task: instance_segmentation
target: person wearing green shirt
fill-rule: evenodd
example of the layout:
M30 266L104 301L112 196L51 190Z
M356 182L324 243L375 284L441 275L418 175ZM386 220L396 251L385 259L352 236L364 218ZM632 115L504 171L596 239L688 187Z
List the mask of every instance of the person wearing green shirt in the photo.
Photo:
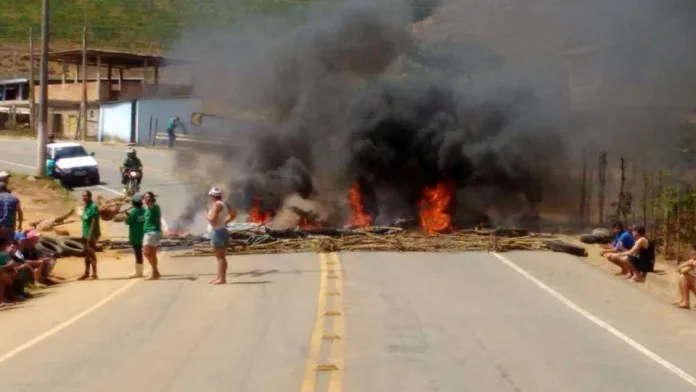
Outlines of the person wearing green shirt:
M146 192L143 199L146 207L144 214L144 221L143 252L146 259L147 257L152 269L151 275L146 280L155 280L159 279L161 275L158 269L158 264L157 253L162 234L161 227L161 211L152 192Z
M139 195L135 195L131 198L132 206L131 211L126 215L125 223L129 228L129 241L133 248L136 261L134 273L129 276L129 278L139 278L143 277L143 239L144 235L145 211L143 207L143 198Z
M98 279L97 272L97 265L96 248L98 239L101 235L100 228L100 215L96 203L94 203L91 191L88 190L83 192L82 197L84 204L84 210L82 214L82 236L85 247L85 273L78 280L84 280L90 277L90 265L92 269L92 279Z

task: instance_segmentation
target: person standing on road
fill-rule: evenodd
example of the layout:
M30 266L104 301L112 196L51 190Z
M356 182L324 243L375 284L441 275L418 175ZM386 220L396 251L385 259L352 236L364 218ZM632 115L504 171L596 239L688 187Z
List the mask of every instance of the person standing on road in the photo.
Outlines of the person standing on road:
M129 227L129 241L133 248L136 261L134 273L129 276L129 278L139 278L143 277L143 239L144 235L145 211L143 207L143 198L139 195L135 195L131 198L132 204L132 209L127 215L125 222Z
M151 275L146 280L155 280L160 279L161 275L158 269L158 265L157 252L162 233L161 226L161 211L152 192L146 192L143 199L146 206L144 214L144 224L143 249L144 255L148 260L152 269Z
M5 241L5 243L12 243L14 240L15 231L22 231L23 212L19 198L16 196L11 194L7 186L8 175L4 179L0 178L0 235ZM0 174L8 174L4 172Z
M171 150L174 146L176 139L175 131L177 127L181 126L185 135L186 130L181 122L179 117L175 117L168 120L167 130L168 140L168 146Z
M219 188L213 187L208 194L210 198L211 206L207 213L207 219L209 223L208 230L210 237L210 242L215 256L217 260L217 276L208 283L215 284L225 284L228 264L226 258L227 247L229 242L229 233L227 229L227 224L235 218L238 213L228 203L222 200L222 193Z
M94 203L91 191L87 190L82 193L82 199L84 203L84 210L82 214L82 236L85 249L85 254L84 258L85 264L85 273L77 280L87 280L90 276L90 265L92 270L91 278L94 280L98 279L97 270L97 263L96 250L97 242L101 234L100 229L100 215L96 203Z

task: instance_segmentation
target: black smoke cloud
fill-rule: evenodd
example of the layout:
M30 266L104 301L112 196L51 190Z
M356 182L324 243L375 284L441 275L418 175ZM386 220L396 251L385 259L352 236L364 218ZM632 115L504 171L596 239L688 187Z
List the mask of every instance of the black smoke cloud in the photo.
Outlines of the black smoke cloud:
M241 113L253 113L257 124L248 136L252 147L235 147L240 135L223 127L213 131L215 137L229 140L229 144L182 152L179 161L181 171L214 156L225 163L208 164L206 179L235 190L229 200L241 208L248 208L255 197L261 197L264 209L277 210L287 196L294 193L336 204L345 204L345 192L356 181L360 183L366 205L379 223L415 216L422 189L444 179L453 181L458 189L454 212L463 219L496 210L507 216L570 193L575 185L569 177L573 156L588 137L569 127L567 75L560 71L565 60L559 56L565 46L539 42L538 37L574 39L593 29L576 21L562 34L539 34L539 24L525 12L512 13L508 26L485 26L496 10L494 6L463 7L462 23L453 24L454 31L470 22L474 29L460 34L474 41L466 45L450 43L452 37L426 51L412 32L412 22L425 20L438 2L414 2L413 8L400 1L370 2L347 1L336 7L314 11L300 27L265 18L254 18L248 23L240 22L234 31L193 30L173 51L173 56L196 58L194 81L196 92L224 109L219 113L233 118ZM500 47L496 28L508 34L513 25L520 29L510 50ZM189 225L200 202L197 197L177 225ZM592 6L570 12L589 17ZM333 224L345 223L345 216L338 213ZM598 136L611 141L610 132ZM444 18L456 14L447 8ZM201 189L191 189L196 196Z
M366 203L378 221L414 217L423 188L445 179L453 181L458 188L495 187L506 193L521 194L530 202L541 202L540 188L549 177L549 161L560 156L560 138L551 125L534 118L534 94L512 89L498 91L487 97L465 94L465 88L427 75L403 75L397 62L415 49L406 8L390 15L377 6L349 2L317 23L305 25L263 49L258 59L238 68L232 84L243 91L244 105L264 114L270 120L254 129L251 148L242 152L226 148L201 150L198 154L234 156L235 173L226 178L210 179L216 182L225 181L229 187L240 191L232 202L247 209L254 198L261 197L263 209L277 210L287 196L297 193L306 198L342 199L325 201L344 203L347 189L356 181L360 183ZM192 221L197 202L177 222L183 226ZM186 164L198 158L183 154L177 161ZM485 207L496 207L494 199Z

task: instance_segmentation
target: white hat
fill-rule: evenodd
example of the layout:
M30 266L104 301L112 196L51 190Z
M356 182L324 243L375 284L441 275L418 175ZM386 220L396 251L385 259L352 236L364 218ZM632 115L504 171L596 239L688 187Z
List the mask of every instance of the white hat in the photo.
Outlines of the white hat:
M4 179L10 177L9 173L8 173L4 171L0 172L0 179Z
M222 192L219 188L215 187L211 188L208 194L209 196L213 196L218 197L222 196Z

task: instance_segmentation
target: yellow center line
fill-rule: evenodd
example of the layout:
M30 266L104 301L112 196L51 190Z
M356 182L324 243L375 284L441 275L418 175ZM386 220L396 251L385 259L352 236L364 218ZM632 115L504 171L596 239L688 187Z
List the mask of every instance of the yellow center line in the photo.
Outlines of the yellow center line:
M320 284L315 325L311 337L309 350L305 373L302 385L301 392L316 392L317 386L317 372L330 372L328 380L327 392L342 392L344 356L345 324L344 320L342 271L338 253L319 253L320 269ZM323 347L328 348L328 357L326 362L318 363ZM326 317L331 317L332 330L325 330ZM327 306L327 298L332 298L331 305Z
M329 380L328 392L342 392L344 373L345 375L344 365L345 329L345 315L343 299L344 298L343 279L343 272L338 253L330 253L329 256L336 264L335 270L339 277L335 280L333 289L338 295L334 297L334 308L341 313L342 317L335 317L333 321L333 332L338 338L331 341L331 348L330 361L338 370L331 373Z
M318 292L317 308L316 312L315 325L311 335L308 355L305 372L301 388L301 392L315 392L317 379L316 374L317 363L321 349L323 340L323 332L325 320L324 313L326 309L326 294L328 285L328 281L326 277L328 269L327 263L327 256L324 252L319 254L320 268L320 284Z

